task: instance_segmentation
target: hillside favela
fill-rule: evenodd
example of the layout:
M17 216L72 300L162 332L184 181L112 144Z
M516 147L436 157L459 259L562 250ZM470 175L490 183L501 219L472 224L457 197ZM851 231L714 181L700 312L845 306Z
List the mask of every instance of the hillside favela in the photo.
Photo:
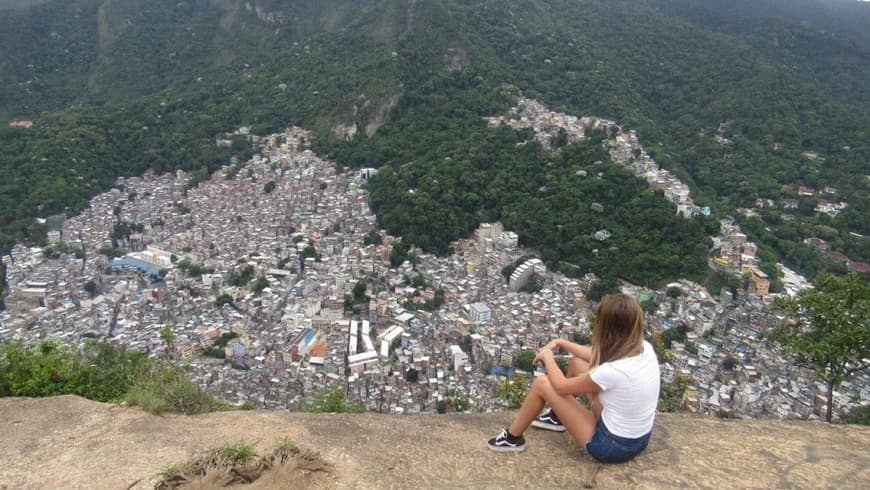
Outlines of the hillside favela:
M713 488L866 488L870 481L870 205L870 3L853 0L609 0L437 0L236 0L206 1L0 0L0 412L0 488L216 488L246 484L259 488ZM629 359L654 357L657 384L645 415L596 370L632 380ZM616 351L610 305L623 299L637 309L636 351ZM644 440L634 453L601 453L599 437L612 437L614 446ZM631 416L649 425L634 436Z

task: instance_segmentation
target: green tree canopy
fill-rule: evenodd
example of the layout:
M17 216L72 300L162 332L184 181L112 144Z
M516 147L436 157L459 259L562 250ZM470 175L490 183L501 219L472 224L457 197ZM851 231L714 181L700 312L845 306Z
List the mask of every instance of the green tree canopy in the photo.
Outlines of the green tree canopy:
M173 352L175 345L175 335L171 324L166 324L160 331L160 337L163 341L166 347L168 352Z
M517 359L517 368L527 371L531 371L535 367L531 364L536 356L536 352L532 350L523 350L519 355Z
M870 367L867 360L870 356L870 286L866 279L854 274L838 279L828 274L821 274L815 282L815 287L804 291L793 299L778 299L775 304L787 313L791 321L769 332L767 337L779 343L795 356L798 362L813 369L827 384L827 410L826 419L829 423L832 418L833 389L854 374Z

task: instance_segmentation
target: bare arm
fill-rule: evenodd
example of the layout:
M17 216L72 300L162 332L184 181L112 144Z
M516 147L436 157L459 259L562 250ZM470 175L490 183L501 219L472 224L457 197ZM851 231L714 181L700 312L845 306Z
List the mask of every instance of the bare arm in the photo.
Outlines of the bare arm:
M564 340L565 339L555 339L546 345L544 348L553 349L561 347L573 355L573 356L588 362L592 356L592 352L591 347L582 345Z
M535 362L540 362L545 366L547 375L553 387L558 394L563 395L575 395L601 392L600 388L586 373L572 378L567 378L557 364L550 349L541 349L536 357ZM583 347L576 344L571 344L579 347Z

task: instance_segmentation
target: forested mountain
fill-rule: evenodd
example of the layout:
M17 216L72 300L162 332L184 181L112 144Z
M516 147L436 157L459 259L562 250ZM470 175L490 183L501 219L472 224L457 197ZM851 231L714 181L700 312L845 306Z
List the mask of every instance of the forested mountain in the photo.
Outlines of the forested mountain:
M3 250L15 239L39 240L43 233L32 217L79 210L93 194L107 188L116 175L180 168L206 173L225 164L234 150L215 149L214 136L244 124L260 133L299 123L318 132L317 148L349 166L390 166L372 185L372 202L383 227L432 251L446 252L448 242L468 233L481 220L502 219L554 265L571 273L586 268L648 284L680 275L701 278L713 219L677 219L672 204L608 162L594 142L553 154L533 145L515 146L527 137L509 130L487 128L481 117L502 112L511 104L505 85L569 114L603 116L635 130L659 163L689 183L697 200L722 217L763 197L777 203L755 219L740 218L761 247L767 271L777 259L810 274L831 266L802 242L805 237L822 237L857 261L870 259L869 240L849 233L870 234L870 133L870 42L863 23L870 5L843 0L770 0L723 2L708 0L320 0L58 0L6 3L0 9L0 118L35 120L32 129L0 128L0 226ZM797 197L796 186L836 189L824 199L848 202L849 207L835 218L813 213L820 196L801 197L798 210L783 209L782 200ZM620 238L595 256L581 237L594 227L607 227ZM604 183L593 186L572 182L570 172L604 160ZM585 203L606 200L611 214L590 220Z
M828 96L844 103L852 109L859 109L870 115L870 88L866 82L870 77L870 10L863 2L849 1L788 0L759 2L748 0L725 2L710 0L669 0L656 2L656 6L663 12L701 27L728 34L748 44L766 58L774 60L794 77L814 85Z
M267 1L197 0L179 2L134 0L107 1L103 0L38 1L20 1L33 7L7 10L0 16L0 68L0 116L13 116L64 107L73 102L92 103L123 102L135 97L156 93L172 85L225 68L234 69L272 63L293 43L313 35L342 28L376 2L333 1L325 2L291 1L279 2L284 10L273 11Z
M0 10L11 9L19 9L29 7L41 3L49 1L47 0L0 0Z

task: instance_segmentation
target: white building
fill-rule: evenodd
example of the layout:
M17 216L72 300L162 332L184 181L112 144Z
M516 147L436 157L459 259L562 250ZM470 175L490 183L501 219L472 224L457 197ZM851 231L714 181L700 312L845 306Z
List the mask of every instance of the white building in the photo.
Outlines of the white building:
M385 332L379 336L380 340L380 355L385 358L389 356L392 344L404 334L404 329L398 325L393 325Z
M129 254L129 256L155 266L162 268L168 268L172 267L171 253L167 251L161 250L151 246L148 246L145 251Z
M497 242L499 246L506 248L513 248L517 247L518 243L518 236L515 232L507 231L502 233L498 237Z
M599 241L603 241L608 239L611 235L611 234L608 230L604 229L597 231L593 234L593 238Z
M546 272L546 267L540 259L534 258L525 262L516 268L510 277L509 286L512 290L517 291L523 287L534 272L542 273Z
M357 373L377 365L378 361L378 355L371 338L371 327L368 321L361 321L350 320L348 328L348 366L353 373ZM357 354L358 338L362 339L364 351Z
M710 361L715 352L715 350L711 345L701 343L697 345L698 349L698 359L707 365Z
M358 344L358 329L356 321L349 321L348 340L348 355L351 356L357 354Z
M453 365L455 373L459 372L463 367L467 365L468 361L468 355L457 345L451 345L450 349L453 359Z
M476 303L470 304L464 307L468 316L472 323L482 325L488 323L492 316L492 311L485 303L480 302Z
M503 233L503 225L499 222L494 223L482 223L478 230L478 240L482 242L488 240L492 240L496 238Z
M361 336L365 351L368 352L375 352L375 348L371 338L370 322L366 320L362 320Z
M348 356L348 366L353 373L357 373L368 369L378 364L378 359L377 352L373 351L369 351Z

